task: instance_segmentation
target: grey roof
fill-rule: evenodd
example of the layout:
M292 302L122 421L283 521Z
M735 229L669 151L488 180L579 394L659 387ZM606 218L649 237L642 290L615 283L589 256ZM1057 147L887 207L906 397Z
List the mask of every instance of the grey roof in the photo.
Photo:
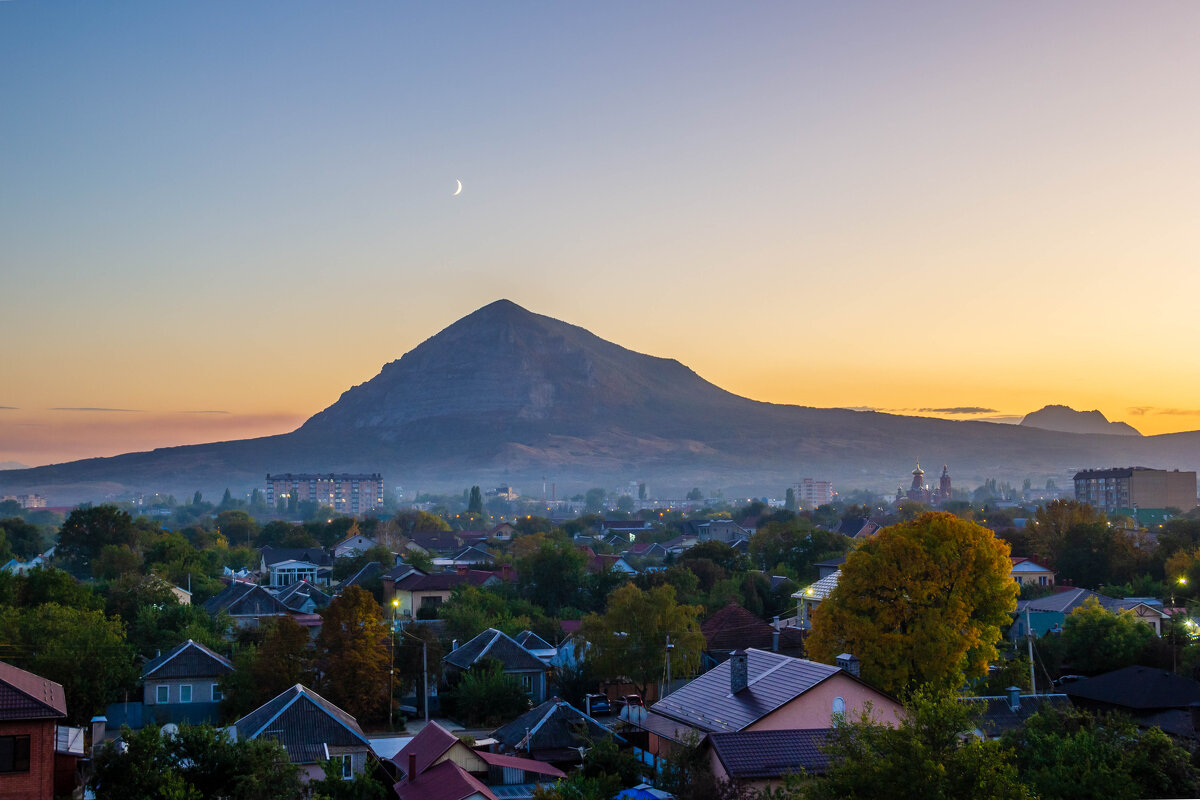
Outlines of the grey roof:
M265 588L256 584L234 581L224 590L207 601L202 608L212 616L224 610L232 616L266 616L287 614L289 609Z
M560 698L554 697L493 732L492 736L500 742L500 749L504 752L516 752L535 753L539 751L560 750L577 747L586 739L604 739L611 732L597 721ZM619 741L623 741L621 737L613 735Z
M511 638L502 632L493 628L489 628L455 650L445 656L444 661L456 667L467 670L481 658L493 658L502 662L505 672L522 671L545 671L546 667L542 661Z
M651 710L709 732L739 731L754 723L835 674L842 672L841 668L756 649L748 649L748 687L735 695L731 691L731 662L726 661L654 704Z
M240 739L271 738L280 742L285 748L292 763L303 764L315 763L328 757L324 746L370 746L355 718L302 684L296 684L233 724Z
M1081 606L1088 599L1094 597L1104 609L1113 610L1119 608L1119 600L1085 589L1075 588L1057 592L1040 598L1018 602L1018 614L1023 613L1026 608L1035 612L1042 611L1068 613Z
M147 663L141 677L146 678L152 675L156 678L219 677L232 672L234 668L230 661L201 644L189 639Z
M1176 675L1166 670L1140 666L1130 666L1070 684L1063 688L1073 701L1086 701L1140 711L1187 708L1192 702L1200 702L1200 682Z
M809 586L792 594L793 599L810 600L819 602L827 599L837 585L842 573L839 569L820 579Z
M979 728L990 738L998 737L1006 731L1018 728L1033 714L1053 708L1067 708L1071 706L1070 698L1065 694L1045 694L1041 695L1019 695L1017 709L1013 709L1007 696L963 697L962 701L970 705L981 714Z
M779 730L710 733L706 739L728 774L733 780L759 780L780 778L788 774L823 774L828 764L828 757L821 749L829 740L831 729L785 729Z
M300 611L307 600L311 599L317 609L326 607L331 601L331 597L306 580L299 580L279 591L275 597L292 611Z
M550 644L531 630L526 630L519 633L514 639L519 645L531 651L537 649L556 649Z
M352 575L343 580L339 585L340 590L351 586L360 585L365 582L383 575L385 571L384 565L377 561L370 561L359 570Z
M261 558L268 568L273 565L287 561L301 561L311 563L318 566L327 566L332 565L333 559L323 547L293 548L278 548L271 546L265 546L260 549Z

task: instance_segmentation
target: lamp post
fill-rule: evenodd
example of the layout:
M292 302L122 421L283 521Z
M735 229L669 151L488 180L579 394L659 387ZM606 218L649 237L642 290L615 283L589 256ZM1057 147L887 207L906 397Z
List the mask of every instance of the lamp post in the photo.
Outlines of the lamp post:
M393 597L391 602L392 610L392 618L389 633L390 659L389 672L389 695L388 699L389 709L389 730L394 729L394 679L395 665L394 667L395 645L396 615L399 604L399 598Z
M422 637L416 636L399 627L400 633L422 643L422 663L424 719L427 725L429 721L429 702L427 658L427 646L428 642Z

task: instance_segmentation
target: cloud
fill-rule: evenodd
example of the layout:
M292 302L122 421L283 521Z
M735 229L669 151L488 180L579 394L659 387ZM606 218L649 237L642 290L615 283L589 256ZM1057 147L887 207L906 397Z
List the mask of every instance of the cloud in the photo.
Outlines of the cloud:
M145 413L144 410L138 409L107 408L97 407L54 407L49 410L54 411L91 412L114 413Z
M1001 415L990 417L980 417L973 421L978 421L1002 424L1019 424L1024 419L1024 415Z
M1147 406L1140 406L1136 407L1131 407L1127 408L1127 414L1134 416L1144 416L1149 411L1153 410L1153 407Z
M838 407L842 410L847 410L865 412L869 412L886 411L886 409L869 406L845 406L843 407Z
M987 414L994 414L999 413L997 409L981 407L950 407L948 408L921 408L917 410L923 413L930 413L960 415Z
M18 407L2 406L0 406L0 410L20 410Z
M201 415L230 415L231 412L224 410L190 410L188 411L177 412L182 414Z
M1200 416L1200 409L1161 408L1150 406L1127 407L1127 414L1134 416L1138 416L1153 415L1158 416L1162 415L1167 416Z

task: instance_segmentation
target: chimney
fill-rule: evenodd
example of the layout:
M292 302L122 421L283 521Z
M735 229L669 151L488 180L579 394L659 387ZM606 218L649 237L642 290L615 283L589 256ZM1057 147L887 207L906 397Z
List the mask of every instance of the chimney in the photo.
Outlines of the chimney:
M746 689L748 685L748 657L745 651L740 649L731 653L730 660L730 675L731 693L736 694Z
M108 726L108 717L91 717L91 755L93 759L104 743L104 731Z
M408 779L410 783L416 780L416 753L409 753L408 758Z
M456 650L457 650L458 644L458 643L457 639L453 639L452 642L452 652Z
M1020 688L1016 686L1011 686L1007 688L1008 701L1011 710L1015 712L1020 709Z
M772 641L772 651L778 653L779 651L780 636L780 632L777 628L773 630Z
M853 655L849 653L844 653L836 656L836 665L855 677L860 677L860 661Z

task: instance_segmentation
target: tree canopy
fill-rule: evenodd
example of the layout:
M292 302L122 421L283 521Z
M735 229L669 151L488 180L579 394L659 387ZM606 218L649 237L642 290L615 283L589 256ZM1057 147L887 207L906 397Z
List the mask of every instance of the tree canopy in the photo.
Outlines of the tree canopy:
M1015 606L1018 587L1010 576L1009 547L988 529L945 513L928 512L913 520L883 529L848 556L835 590L814 612L813 629L806 645L814 658L829 663L845 651L860 659L863 678L885 691L898 692L928 684L945 689L957 688L968 678L980 678L997 655L996 646Z
M387 714L390 656L382 609L368 591L352 585L320 612L323 620L321 631L316 640L318 679L325 697L360 720L381 718Z

